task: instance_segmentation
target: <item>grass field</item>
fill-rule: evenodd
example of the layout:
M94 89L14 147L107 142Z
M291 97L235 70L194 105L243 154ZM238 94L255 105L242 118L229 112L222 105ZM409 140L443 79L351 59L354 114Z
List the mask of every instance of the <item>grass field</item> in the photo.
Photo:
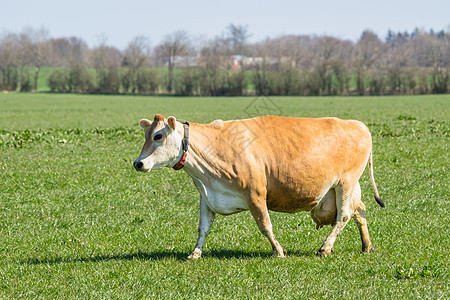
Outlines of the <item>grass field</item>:
M351 97L196 98L33 94L0 94L0 298L32 297L53 298L81 297L98 298L185 298L193 299L240 298L280 299L357 298L437 298L448 299L450 294L449 261L450 253L449 166L450 96ZM320 258L314 254L332 229L328 226L317 231L308 213L286 214L271 212L275 235L288 253L285 259L272 258L270 243L259 232L254 221L248 212L225 217L217 217L207 241L202 260L185 262L196 241L198 221L198 194L185 172L166 169L144 174L133 171L132 161L138 156L143 143L143 133L137 126L141 117L152 118L155 112L195 122L208 122L218 118L226 119L243 118L257 114L274 113L287 116L334 116L363 120L373 133L375 178L386 208L382 209L375 203L367 171L360 180L364 201L367 206L369 229L376 252L366 255L360 253L359 232L352 221L337 240L332 257Z

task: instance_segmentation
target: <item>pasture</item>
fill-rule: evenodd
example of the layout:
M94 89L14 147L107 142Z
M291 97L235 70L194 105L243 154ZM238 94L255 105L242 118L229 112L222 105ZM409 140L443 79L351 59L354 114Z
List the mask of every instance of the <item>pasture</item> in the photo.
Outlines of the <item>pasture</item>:
M50 94L0 94L0 298L25 297L59 298L76 297L105 298L179 298L200 299L233 298L313 298L448 298L450 293L449 266L450 249L449 168L450 95L379 97L238 97L234 98L109 96ZM165 169L144 174L133 171L132 162L139 154L144 138L138 123L141 118L152 118L156 113L202 123L220 118L225 120L265 114L314 117L333 116L362 120L371 129L374 143L374 173L380 194L387 207L383 209L375 202L367 170L361 179L362 199L367 206L369 231L376 251L369 255L360 253L361 243L356 225L352 220L338 238L332 256L324 258L316 257L315 253L331 230L329 225L317 231L308 213L286 214L270 212L275 234L287 253L286 259L273 258L269 242L259 231L249 212L217 217L207 240L202 260L185 262L196 242L198 221L198 192L185 172Z

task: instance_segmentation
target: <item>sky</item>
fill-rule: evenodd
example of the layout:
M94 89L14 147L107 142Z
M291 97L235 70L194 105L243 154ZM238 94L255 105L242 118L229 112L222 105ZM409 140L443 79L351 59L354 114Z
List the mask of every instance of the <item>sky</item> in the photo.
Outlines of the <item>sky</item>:
M322 0L296 1L278 0L274 1L232 0L225 1L185 0L160 1L144 0L79 0L75 1L57 0L0 0L0 35L6 32L20 33L26 27L38 28L45 27L49 32L50 36L55 38L75 36L84 39L90 47L95 47L103 39L107 44L123 50L134 37L142 35L148 37L152 46L156 45L167 35L179 30L186 30L194 40L199 41L208 39L225 32L228 25L232 23L236 25L247 25L253 42L286 34L304 34L329 35L344 39L356 41L364 29L371 29L383 40L388 30L412 32L415 27L426 30L450 30L450 0L375 0L371 1L359 0Z

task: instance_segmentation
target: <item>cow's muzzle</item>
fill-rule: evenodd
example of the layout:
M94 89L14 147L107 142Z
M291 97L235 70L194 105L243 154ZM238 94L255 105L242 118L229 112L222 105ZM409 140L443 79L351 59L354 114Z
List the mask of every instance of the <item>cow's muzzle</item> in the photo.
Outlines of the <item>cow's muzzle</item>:
M139 171L143 171L144 164L143 162L139 160L135 160L133 164L136 170Z

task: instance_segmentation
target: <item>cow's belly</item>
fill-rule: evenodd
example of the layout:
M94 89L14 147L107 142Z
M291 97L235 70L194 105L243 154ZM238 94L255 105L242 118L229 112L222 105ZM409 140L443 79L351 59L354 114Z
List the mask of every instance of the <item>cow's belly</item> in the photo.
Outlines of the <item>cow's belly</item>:
M243 211L248 210L248 207L244 198L237 194L230 191L223 191L219 192L215 191L211 191L207 198L208 205L210 209L217 213L224 215L228 215L236 213Z
M339 180L338 176L329 171L331 167L324 168L318 167L321 161L313 160L309 163L300 168L280 168L270 167L272 175L268 178L267 195L267 205L270 210L280 212L293 213L301 211L309 211L314 208L330 189L335 187Z
M204 195L201 197L206 201L209 208L216 213L224 215L228 215L248 210L248 207L244 196L238 192L231 189L227 186L223 184L218 181L213 181L206 184L200 180L197 179L202 186Z
M298 190L286 188L282 189L280 188L276 190L269 190L268 194L267 205L269 210L280 212L293 213L301 211L309 211L315 207L321 200L329 190L332 187L328 186L317 188L315 187L306 191L300 189Z
M267 205L269 210L275 211L277 212L294 213L302 211L309 211L316 206L320 199L314 198L291 198L287 199L287 197L283 197L283 199L278 199L276 200L272 199L268 199L268 203Z

